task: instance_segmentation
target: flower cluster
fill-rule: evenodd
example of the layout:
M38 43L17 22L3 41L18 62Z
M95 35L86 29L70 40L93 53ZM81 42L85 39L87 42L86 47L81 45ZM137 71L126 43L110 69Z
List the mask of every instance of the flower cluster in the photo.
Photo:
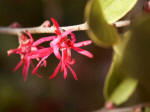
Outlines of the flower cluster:
M77 52L90 58L93 58L93 56L90 52L80 48L80 47L88 45L92 43L92 41L90 40L85 41L76 43L76 39L74 34L73 34L71 29L66 31L61 31L61 30L56 20L52 18L51 19L56 29L55 31L56 35L53 36L43 37L35 41L34 40L30 33L27 31L19 36L19 42L20 44L18 48L17 49L13 49L8 51L8 55L13 54L11 53L19 54L21 59L20 61L14 69L14 71L15 71L23 65L22 75L23 75L25 81L26 81L28 76L28 72L30 65L34 68L33 69L32 74L34 74L40 77L41 77L41 75L37 73L38 68L42 66L46 67L47 63L46 59L53 53L60 62L54 71L54 72L49 78L49 79L53 79L58 74L59 70L62 72L64 72L64 79L66 79L67 78L68 70L69 69L73 75L74 79L77 80L78 80L77 76L75 72L71 67L71 65L75 64L75 59L71 57L71 51L72 49ZM45 47L39 45L45 42L49 42L49 47ZM38 62L38 63L35 67L33 64L32 60L37 60Z

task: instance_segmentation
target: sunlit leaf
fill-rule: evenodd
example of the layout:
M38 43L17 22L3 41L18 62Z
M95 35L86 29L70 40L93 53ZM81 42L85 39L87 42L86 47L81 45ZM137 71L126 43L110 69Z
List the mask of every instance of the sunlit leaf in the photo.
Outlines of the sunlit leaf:
M114 57L114 61L113 62L112 67L108 75L105 85L105 97L107 101L110 101L116 104L117 105L118 105L126 101L132 94L136 88L137 84L138 84L138 80L135 78L134 78L128 74L123 74L125 73L121 72L121 68L119 68L119 66L120 56L116 54Z
M102 10L104 14L105 18L107 21L107 22L111 24L117 21L128 13L135 5L137 1L138 0L99 0L101 3Z
M111 46L115 44L119 41L119 36L116 30L112 25L108 24L104 17L104 13L103 15L101 6L100 1L100 0L93 0L89 1L87 5L86 10L85 16L89 26L89 30L88 33L92 40L97 44L101 46Z
M115 53L114 58L111 69L108 74L108 76L105 85L105 96L106 100L111 101L117 105L118 105L126 101L129 97L134 91L136 87L138 82L139 82L139 88L138 92L140 91L140 94L138 93L138 99L139 97L141 101L148 101L149 98L150 100L150 89L149 85L150 77L150 17L147 17L140 19L133 24L130 30L124 36L122 40L119 44L114 47Z

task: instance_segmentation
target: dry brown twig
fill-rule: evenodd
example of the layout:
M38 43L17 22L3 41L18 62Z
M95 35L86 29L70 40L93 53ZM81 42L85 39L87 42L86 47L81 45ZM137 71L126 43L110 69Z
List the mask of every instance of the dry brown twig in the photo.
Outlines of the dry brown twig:
M18 28L4 27L0 27L0 34L4 34L17 35L21 33L21 32L25 32L27 29L31 34L35 34L50 33L55 33L55 28L54 26L48 27L38 26L36 27L22 28ZM73 31L77 31L88 30L88 25L85 21L85 23L77 25L69 26L59 27L64 30L72 29ZM113 24L114 26L118 28L121 27L129 26L130 24L130 20L122 20L124 21L119 21Z

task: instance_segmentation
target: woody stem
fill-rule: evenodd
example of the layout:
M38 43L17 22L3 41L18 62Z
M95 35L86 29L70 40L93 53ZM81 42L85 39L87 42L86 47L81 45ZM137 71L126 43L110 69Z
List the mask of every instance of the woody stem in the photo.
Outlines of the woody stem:
M31 34L35 34L50 33L55 33L55 28L54 26L48 27L38 26L36 27L22 28L18 28L4 27L0 27L0 34L4 34L17 35L21 33L21 32L25 32L27 29ZM64 30L72 29L72 31L77 31L88 30L89 28L88 29L88 25L85 21L85 23L77 25L69 26L67 26L59 27ZM114 23L113 25L118 28L121 27L129 26L130 25L130 21L129 20L125 20L123 21L119 21Z

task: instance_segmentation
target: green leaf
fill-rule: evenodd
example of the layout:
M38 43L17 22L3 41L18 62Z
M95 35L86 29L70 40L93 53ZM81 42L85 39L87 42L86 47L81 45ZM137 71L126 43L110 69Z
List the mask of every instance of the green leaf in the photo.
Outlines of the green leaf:
M138 0L99 0L101 3L102 10L104 14L105 18L107 21L107 22L111 24L117 21L127 14L135 5L137 1Z
M118 67L120 59L120 56L116 54L114 57L114 61L113 62L112 67L108 75L105 85L104 91L105 97L107 101L110 101L117 105L119 105L127 100L128 100L128 99L132 94L136 88L137 84L138 84L138 80L137 79L132 77L128 74L125 74L120 71L121 69Z
M134 91L136 88L138 82L139 84L139 88L137 89L138 95L138 97L142 102L150 100L150 89L149 85L150 77L150 17L146 17L135 21L135 23L131 28L124 36L119 44L114 47L115 53L114 58L111 69L110 70L107 77L105 85L104 92L106 100L111 101L117 105L118 105L126 101L129 97ZM143 17L146 15L142 15Z
M111 46L117 43L119 40L120 39L118 34L116 30L112 25L108 24L104 17L103 13L102 12L101 3L100 5L100 0L92 0L88 2L86 9L85 16L89 26L89 30L88 33L92 40L97 44L101 46Z

